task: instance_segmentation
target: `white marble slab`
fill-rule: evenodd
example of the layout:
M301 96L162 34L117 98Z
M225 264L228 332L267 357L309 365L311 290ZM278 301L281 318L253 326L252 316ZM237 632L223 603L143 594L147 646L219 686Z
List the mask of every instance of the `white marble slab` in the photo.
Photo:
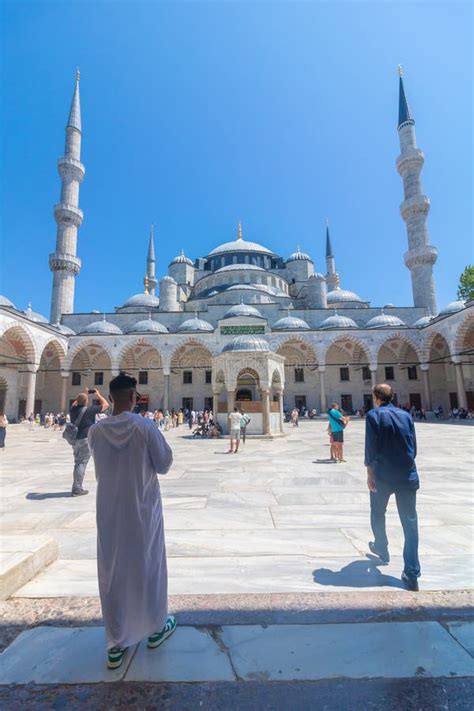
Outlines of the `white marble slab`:
M257 626L229 626L223 628L222 639L229 651L233 665L238 675L245 680L271 681L294 680L311 680L337 678L388 678L474 676L474 659L436 622L421 622L399 623L386 623L303 625L283 625L264 628Z
M118 681L123 678L136 647L130 649L121 667L116 670L108 670L106 666L106 642L103 627L89 627L77 628L48 626L31 629L24 632L7 648L0 658L0 684L26 684L30 683L47 684L92 683Z

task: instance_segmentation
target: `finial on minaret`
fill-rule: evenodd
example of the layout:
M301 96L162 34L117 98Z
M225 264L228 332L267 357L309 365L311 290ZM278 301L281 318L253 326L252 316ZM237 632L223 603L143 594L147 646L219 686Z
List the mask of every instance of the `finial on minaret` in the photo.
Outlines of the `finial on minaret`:
M331 258L334 256L333 253L331 240L329 230L329 222L327 218L326 219L326 258Z
M66 129L67 128L74 128L80 131L82 130L81 123L80 97L79 92L79 88L80 72L78 68L76 71L75 86L71 106Z
M399 64L397 68L398 68L398 74L400 78L403 77L403 68L401 64Z
M79 82L80 80L80 69L78 66L76 69L76 82Z
M238 233L237 238L238 240L242 240L243 239L242 234L242 225L240 221L238 224Z
M414 121L407 101L404 88L403 77L403 70L401 65L398 65L399 83L399 105L398 128L399 129L404 125L410 124L414 125Z

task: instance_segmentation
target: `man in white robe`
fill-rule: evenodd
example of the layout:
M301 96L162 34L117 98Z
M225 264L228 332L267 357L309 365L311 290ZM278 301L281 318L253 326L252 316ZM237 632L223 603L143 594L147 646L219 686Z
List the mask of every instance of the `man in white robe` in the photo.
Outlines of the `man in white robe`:
M96 516L97 520L97 556L99 589L108 649L108 668L116 668L121 665L127 648L148 636L148 647L154 648L163 642L176 628L176 620L167 613L167 568L161 496L157 473L166 474L172 463L172 451L154 421L132 413L137 401L136 379L121 373L110 382L110 396L113 403L113 414L90 428L88 438L95 465L97 484Z

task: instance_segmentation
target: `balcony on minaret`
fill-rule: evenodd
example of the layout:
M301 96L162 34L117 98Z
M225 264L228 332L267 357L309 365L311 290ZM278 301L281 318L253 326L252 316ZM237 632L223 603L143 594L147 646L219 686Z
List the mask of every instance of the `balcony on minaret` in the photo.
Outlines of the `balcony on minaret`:
M83 213L81 209L73 205L65 203L59 203L54 206L54 215L55 219L58 224L71 224L79 227L83 220Z
M75 180L82 184L85 174L85 166L78 160L69 156L59 157L57 161L58 173L63 180Z
M433 266L437 260L438 252L434 246L430 245L424 245L407 251L404 255L404 261L406 266L410 269L415 269L415 268L427 265Z
M81 260L76 256L71 254L54 252L49 255L49 264L51 271L66 271L78 275L81 268Z
M400 206L400 213L404 221L407 221L419 215L427 215L431 206L430 200L426 195L418 194L402 202Z
M403 177L410 172L416 171L420 172L424 163L424 154L422 150L418 149L413 149L408 152L404 152L396 159L396 167L399 174Z

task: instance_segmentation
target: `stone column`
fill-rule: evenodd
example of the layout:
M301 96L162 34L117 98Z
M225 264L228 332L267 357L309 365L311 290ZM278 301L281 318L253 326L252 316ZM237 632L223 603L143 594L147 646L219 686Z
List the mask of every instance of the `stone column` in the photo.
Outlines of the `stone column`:
M432 410L432 403L430 383L429 374L429 364L420 364L421 371L424 391L424 408L427 412Z
M170 396L170 373L164 373L164 386L163 403L163 407L164 411L169 410Z
M262 414L263 434L270 434L270 404L269 389L261 389L262 401Z
M28 370L27 388L26 407L26 417L29 417L30 413L36 414L34 411L36 382L37 370L36 368Z
M227 392L227 411L228 413L232 412L235 405L235 389L228 389Z
M62 383L61 392L60 411L66 414L67 406L67 391L68 379L71 373L67 371L61 371Z
M460 361L453 361L455 373L456 381L457 392L458 402L458 407L462 408L467 409L467 398L464 383L464 377L463 373L462 364Z
M283 425L284 421L283 404L283 393L282 391L278 391L277 393L279 409L279 426L280 432L284 432Z
M324 375L325 371L325 366L318 366L319 377L320 381L320 412L326 412L327 408L326 394L325 385L325 379Z
M213 399L212 408L214 416L215 417L217 416L218 412L218 408L220 396L220 390L213 390Z
M371 385L372 389L374 388L377 383L377 365L373 366L374 365L369 365L370 372L371 376Z

